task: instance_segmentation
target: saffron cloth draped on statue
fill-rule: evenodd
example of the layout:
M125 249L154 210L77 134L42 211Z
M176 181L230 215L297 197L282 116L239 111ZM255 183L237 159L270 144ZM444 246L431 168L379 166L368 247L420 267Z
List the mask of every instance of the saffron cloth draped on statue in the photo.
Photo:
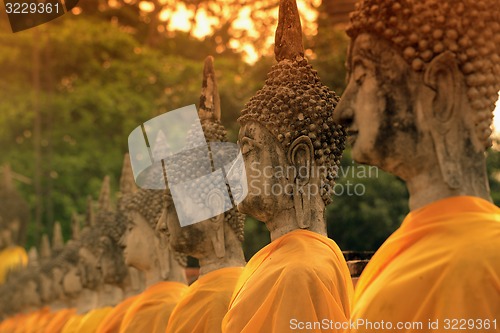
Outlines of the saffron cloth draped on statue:
M56 313L45 328L45 333L60 333L70 318L76 314L76 309L72 308L67 308L69 309L62 309L57 312Z
M306 230L295 230L277 239L262 249L247 263L234 291L228 312L223 320L222 331L230 333L243 332L289 332L293 322L317 322L325 319L345 322L349 318L352 293L352 282L346 262L340 250L333 240ZM310 330L316 332L321 330Z
M363 319L372 322L422 322L424 328L409 329L403 332L445 332L446 319L464 319L497 320L497 331L500 318L500 209L486 200L467 196L458 196L437 201L412 212L407 216L398 230L394 232L375 254L361 276L356 288L353 310L353 320ZM433 330L427 327L429 321L439 321L439 329ZM351 332L375 332L378 330L359 327ZM473 329L474 332L484 332L480 329Z
M124 316L120 330L120 333L164 333L166 329L170 315L175 307L187 290L187 285L178 282L164 281L151 286L138 296Z
M112 311L113 307L102 307L104 308L95 309L90 311L85 315L84 315L76 332L79 333L95 333L98 327L101 323L104 318Z
M129 297L119 304L113 308L113 310L103 319L96 332L97 333L118 333L125 314L128 309L133 302L137 299L138 295Z
M76 333L79 327L83 317L83 315L79 315L77 314L70 318L64 326L62 333Z
M227 313L232 294L236 284L243 270L243 267L229 267L216 270L208 273L202 276L189 287L186 294L175 308L170 318L166 332L171 333L189 333L193 332L202 333L214 333L221 332L221 325L223 317Z
M8 272L13 269L20 266L26 266L28 261L28 257L26 251L23 247L17 246L12 246L0 251L0 284L4 283Z

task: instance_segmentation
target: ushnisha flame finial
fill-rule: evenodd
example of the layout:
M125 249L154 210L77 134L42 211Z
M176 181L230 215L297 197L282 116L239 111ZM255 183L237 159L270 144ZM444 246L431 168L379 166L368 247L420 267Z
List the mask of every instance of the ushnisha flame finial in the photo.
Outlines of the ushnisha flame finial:
M199 113L200 120L214 120L221 121L221 114L220 99L216 80L215 76L214 63L214 59L212 56L208 56L205 60L204 66L203 77L202 89L200 98L199 109L198 113Z
M299 57L304 57L304 48L302 38L302 31L300 17L296 2L296 0L281 0L279 6L279 16L278 25L275 36L275 47L274 51L276 60L279 62L285 59L295 60Z

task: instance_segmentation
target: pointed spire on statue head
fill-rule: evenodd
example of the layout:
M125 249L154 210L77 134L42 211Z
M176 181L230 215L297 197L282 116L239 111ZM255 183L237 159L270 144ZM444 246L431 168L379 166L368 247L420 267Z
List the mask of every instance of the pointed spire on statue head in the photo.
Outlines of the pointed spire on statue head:
M64 247L64 243L61 226L59 222L55 221L53 231L52 246L52 250L55 251L62 251Z
M296 2L296 0L281 0L279 6L279 14L278 25L275 36L275 57L278 62L285 59L292 60L296 60L297 57L304 57L304 48L302 38L302 31L300 17Z
M28 252L28 265L32 267L36 267L39 265L38 258L38 252L36 248L34 246L30 248Z
M201 121L214 119L220 121L221 119L221 115L220 98L219 94L216 80L215 76L214 63L214 58L211 56L209 56L205 59L203 75L202 90L200 98L199 109L198 113Z
M91 227L95 225L95 218L93 206L93 201L91 196L89 195L87 198L87 205L86 222L86 226L87 226Z
M103 180L99 196L98 207L98 212L106 212L111 210L110 199L110 180L109 176L106 175Z
M43 234L42 236L40 250L40 258L43 259L50 259L51 257L51 249L48 235L47 234Z
M137 189L133 174L130 157L128 153L126 153L124 157L123 162L122 171L120 179L120 186L119 191L122 196L128 194L133 193L137 191Z
M80 238L80 220L76 212L73 212L72 215L71 219L72 237L73 240L79 240Z

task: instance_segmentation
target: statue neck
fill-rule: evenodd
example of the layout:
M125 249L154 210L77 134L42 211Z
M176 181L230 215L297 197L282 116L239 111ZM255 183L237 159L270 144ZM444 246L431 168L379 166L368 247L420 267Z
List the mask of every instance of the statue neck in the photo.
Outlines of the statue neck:
M161 281L162 281L161 275L161 271L159 265L153 265L148 269L144 271L143 271L145 278L145 282L146 288L147 288Z
M170 268L168 277L164 280L168 281L179 282L187 285L187 281L185 269L177 260L174 255L173 251L169 251L169 266Z
M80 314L84 314L93 309L96 308L98 299L98 294L96 291L85 288L80 292L76 303L77 313Z
M265 222L266 226L270 232L271 242L290 232L300 229L295 210L293 206L289 209L283 210L274 215L271 219ZM308 212L304 212L304 216L310 216L310 226L304 230L315 232L326 237L327 236L325 219L324 214L324 205L321 198L318 196L316 200L312 200L311 208ZM321 199L321 203L316 201Z
M115 285L107 284L103 284L98 292L98 298L97 307L100 308L108 306L114 306L121 302L123 299L124 294L122 289Z
M455 196L472 196L481 198L491 202L488 180L486 170L486 166L484 154L480 153L475 155L465 154L461 161L462 169L461 186L456 189L450 188L443 177L441 171L437 162L431 167L422 168L423 171L408 179L406 183L409 193L409 205L410 211L418 209L438 200Z
M124 293L124 299L137 294L141 292L144 288L144 281L143 273L132 267L128 267L128 273L124 281L122 286Z
M240 242L235 234L227 223L224 223L224 240L225 254L223 258L218 258L211 246L212 251L198 258L200 266L200 276L219 269L230 267L243 267L245 264L245 260L243 250Z

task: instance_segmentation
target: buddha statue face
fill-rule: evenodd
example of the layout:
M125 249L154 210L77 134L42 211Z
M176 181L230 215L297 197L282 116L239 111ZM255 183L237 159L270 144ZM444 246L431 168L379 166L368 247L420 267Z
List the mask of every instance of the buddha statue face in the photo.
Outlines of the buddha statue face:
M59 299L63 296L63 289L62 285L64 276L64 272L62 268L55 266L52 270L52 276L51 274L52 280L52 289L54 298Z
M292 167L288 161L285 151L274 135L267 130L264 126L256 122L248 122L240 128L238 140L244 160L246 175L247 175L248 193L244 200L238 206L238 210L243 213L249 214L262 221L267 221L273 217L273 213L292 208L293 202L292 197L295 177L293 173L290 173ZM304 156L304 162L310 164L309 156Z
M23 288L22 294L23 298L23 302L28 305L37 307L41 305L41 298L39 292L37 283L33 280L29 279Z
M462 174L476 165L463 167L464 156L480 156L490 144L492 114L500 85L500 41L496 36L500 36L500 11L495 0L477 1L428 0L417 2L402 0L365 0L358 5L352 16L348 34L352 39L347 63L348 71L348 85L337 108L337 120L346 126L351 136L353 158L358 162L376 165L406 180L416 175L419 170L427 170L438 164L443 178L451 189L457 189L466 177ZM485 22L496 22L490 25Z
M166 194L166 207L157 225L156 229L163 239L168 239L169 244L173 250L182 253L198 258L203 256L211 245L209 236L211 232L210 228L217 226L223 228L222 224L224 220L224 214L219 214L209 219L201 221L197 223L181 227L175 206L171 196ZM178 207L186 213L190 212L194 214L201 209L210 210L207 206L187 200L177 204L184 205L186 207ZM212 198L214 207L219 204L223 205L224 196L211 193L207 197ZM196 206L196 210L191 208ZM206 216L210 214L203 213ZM194 217L192 220L196 220Z
M341 102L337 110L346 125L352 147L352 156L357 162L378 166L385 170L396 174L404 179L406 170L412 166L422 166L422 151L419 145L422 141L422 134L418 129L417 113L421 105L418 99L420 78L390 44L386 41L370 34L363 34L358 36L353 44L348 60L349 81Z
M110 237L106 236L101 236L100 238L99 255L97 260L98 262L98 268L101 272L103 280L106 283L113 284L121 282L122 279L127 273L121 249L114 242Z
M78 267L74 265L69 265L68 270L64 276L62 280L62 286L65 294L69 297L74 297L78 295L83 288Z
M146 271L155 265L155 259L157 262L157 255L156 250L159 241L156 236L154 231L144 217L139 212L133 211L129 213L129 220L126 232L123 237L123 242L124 248L123 253L126 264L135 268L141 271Z
M39 275L40 283L40 296L42 301L46 303L50 302L53 296L53 285L52 278L46 274L42 273Z
M12 233L10 229L9 228L5 228L1 230L0 231L0 250L8 247L12 245Z
M87 247L83 246L79 250L79 262L78 266L79 270L79 274L81 281L83 287L91 289L95 289L99 284L101 280L101 273L99 267L98 261L98 257L91 251Z

